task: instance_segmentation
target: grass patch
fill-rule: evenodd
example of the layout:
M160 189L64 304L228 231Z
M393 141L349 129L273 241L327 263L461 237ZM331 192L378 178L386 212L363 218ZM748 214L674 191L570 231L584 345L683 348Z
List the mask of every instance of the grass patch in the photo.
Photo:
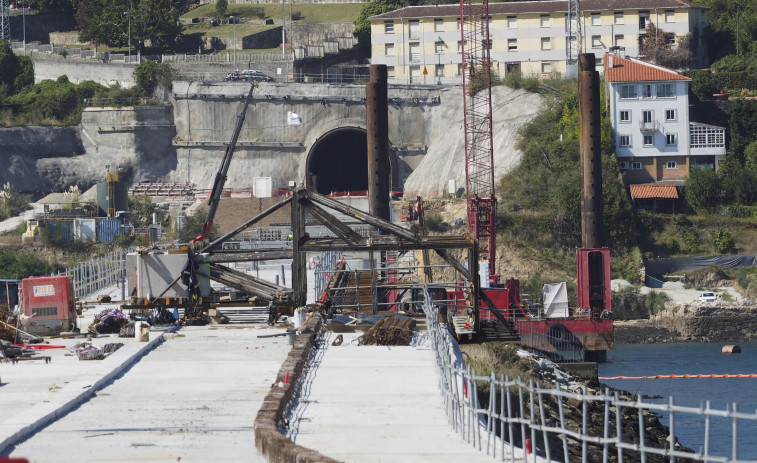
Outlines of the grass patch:
M233 25L226 25L212 26L210 23L201 23L186 25L183 33L186 35L195 34L206 35L210 36L230 38L234 37L234 32ZM238 40L245 36L252 35L281 26L245 24L236 24L236 36Z
M356 21L363 4L299 4L285 8L288 21L290 13L297 11L301 14L301 19L295 22L322 23L347 23ZM240 18L257 19L256 11L263 7L265 18L281 19L282 13L281 5L275 4L243 5L229 4L226 16L235 16ZM215 4L205 4L188 12L180 17L183 19L204 18L215 18Z

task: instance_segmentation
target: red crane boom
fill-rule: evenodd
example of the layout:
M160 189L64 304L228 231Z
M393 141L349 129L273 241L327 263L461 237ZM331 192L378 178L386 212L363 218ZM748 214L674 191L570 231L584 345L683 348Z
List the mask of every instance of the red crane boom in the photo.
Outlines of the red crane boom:
M492 122L490 41L489 28L488 0L475 4L468 0L460 0L461 24L465 142L467 208L469 229L479 243L480 256L488 260L489 280L497 283L499 279L495 269L496 246L495 241L495 223L496 201L494 186Z

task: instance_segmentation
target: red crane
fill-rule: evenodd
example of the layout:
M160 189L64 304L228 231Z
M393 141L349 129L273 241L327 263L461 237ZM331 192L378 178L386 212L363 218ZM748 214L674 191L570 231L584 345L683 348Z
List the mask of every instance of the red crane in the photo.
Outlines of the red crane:
M480 3L473 3L469 0L460 0L461 18L464 118L465 134L466 182L467 208L469 229L479 243L480 257L488 259L489 281L495 283L500 281L495 269L495 223L496 201L494 186L492 122L490 41L489 28L488 1L484 0Z

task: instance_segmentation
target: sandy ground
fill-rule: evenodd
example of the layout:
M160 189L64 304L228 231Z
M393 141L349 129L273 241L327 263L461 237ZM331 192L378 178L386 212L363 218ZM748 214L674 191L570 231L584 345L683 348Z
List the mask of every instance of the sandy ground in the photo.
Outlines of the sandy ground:
M641 294L647 294L652 291L660 292L665 294L674 302L678 304L683 304L700 303L699 297L703 291L695 289L686 289L683 283L679 282L665 282L662 288L650 288L645 286L640 288ZM729 294L736 303L740 303L745 302L745 298L738 293L733 287L720 287L715 289L715 292L720 295L725 294ZM617 291L624 287L632 286L629 282L624 280L612 280L612 290ZM708 305L708 303L701 302L702 305Z

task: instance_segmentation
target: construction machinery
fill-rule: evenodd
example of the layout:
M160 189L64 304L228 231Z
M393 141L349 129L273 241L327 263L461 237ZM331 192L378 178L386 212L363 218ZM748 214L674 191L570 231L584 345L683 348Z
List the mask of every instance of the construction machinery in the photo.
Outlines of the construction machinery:
M249 91L244 101L243 109L238 116L236 124L231 140L227 146L220 166L215 178L213 186L208 202L209 207L206 219L202 226L202 231L190 242L194 243L206 241L208 240L210 232L213 222L227 177L228 170L232 159L241 130L245 120L248 107L251 100L253 92L257 85L257 81L252 81Z
M461 34L465 145L467 213L470 232L478 242L480 254L480 273L483 287L479 311L466 317L451 317L450 321L458 334L481 333L491 329L493 319L517 330L523 344L561 358L566 351L578 352L581 360L605 361L607 350L613 348L613 328L610 295L610 257L608 248L598 248L599 226L601 219L601 169L598 145L599 135L599 108L589 107L599 102L597 78L593 63L593 55L581 55L583 72L579 76L579 99L587 118L581 120L582 220L583 247L577 251L578 307L568 312L566 297L564 312L547 317L521 296L519 280L512 278L500 283L501 276L496 272L495 225L496 201L494 185L491 85L492 79L489 26L488 0L474 3L470 0L460 0ZM447 300L457 301L466 298L468 290L464 288L447 294ZM574 10L568 19L573 32L577 16ZM571 32L569 51L574 46ZM571 8L576 9L576 2L571 1Z

